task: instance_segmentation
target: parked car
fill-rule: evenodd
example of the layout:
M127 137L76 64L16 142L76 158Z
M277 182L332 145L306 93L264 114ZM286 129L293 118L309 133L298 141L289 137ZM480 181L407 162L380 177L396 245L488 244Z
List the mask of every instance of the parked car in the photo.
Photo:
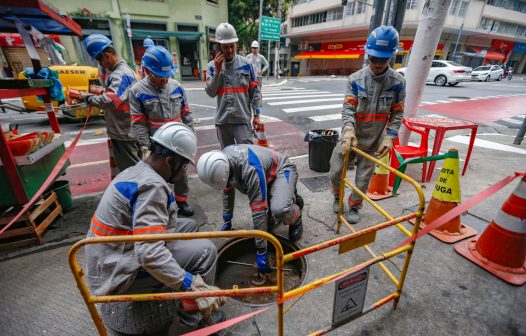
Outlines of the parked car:
M466 82L471 80L471 76L472 68L464 66L455 62L451 61L438 60L434 60L430 69L426 82L429 83L433 83L438 86L444 86L447 84L451 86L454 86L461 82ZM395 70L405 76L407 68L402 68Z
M487 65L483 66L480 66L474 69L471 75L471 79L473 80L482 81L486 81L495 80L500 81L504 76L504 71L500 66L496 65Z

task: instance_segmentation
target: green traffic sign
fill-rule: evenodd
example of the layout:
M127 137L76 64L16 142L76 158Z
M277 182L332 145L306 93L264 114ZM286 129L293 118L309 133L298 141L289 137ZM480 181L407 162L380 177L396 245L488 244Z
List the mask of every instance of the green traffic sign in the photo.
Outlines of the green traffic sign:
M280 39L280 30L281 20L277 18L262 16L261 23L261 40L279 41Z

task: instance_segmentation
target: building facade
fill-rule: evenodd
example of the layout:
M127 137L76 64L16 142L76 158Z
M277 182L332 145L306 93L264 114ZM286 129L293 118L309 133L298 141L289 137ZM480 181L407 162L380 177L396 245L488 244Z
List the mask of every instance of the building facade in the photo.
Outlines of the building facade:
M60 43L66 47L68 63L76 63L86 65L97 65L86 52L82 41L88 34L97 33L105 35L111 39L120 55L124 57L128 63L139 66L144 53L143 40L148 37L152 38L156 44L166 47L172 54L177 66L176 78L185 80L194 79L202 79L203 71L214 53L215 43L215 29L219 23L228 21L227 0L91 0L85 3L69 0L47 0L47 2L60 10L61 14L66 14L72 17L83 29L84 37L60 36ZM3 46L4 55L9 54L16 54L16 52ZM32 66L28 58L28 64L19 64L22 68ZM24 48L22 54L28 55ZM2 39L0 35L0 47Z
M364 60L364 46L373 9L372 1L348 0L346 5L342 5L342 0L296 0L289 12L286 24L286 33L290 64L288 66L291 75L347 75L361 68ZM506 64L513 67L515 73L526 73L526 1L510 0L452 0L436 52L434 58L453 60L468 66L474 67L485 64ZM407 65L413 41L425 0L408 0L400 40L399 51L395 59L395 68Z

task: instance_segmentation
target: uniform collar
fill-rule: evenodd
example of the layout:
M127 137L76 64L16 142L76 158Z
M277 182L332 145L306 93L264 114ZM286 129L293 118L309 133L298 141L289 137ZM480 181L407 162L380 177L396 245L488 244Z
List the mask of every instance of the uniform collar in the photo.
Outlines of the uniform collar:
M120 60L113 65L110 71L113 71L119 66L123 63L124 63L126 62L122 59Z
M379 81L384 80L387 74L390 70L390 67L389 64L386 70L383 74L379 75L375 75L374 73L368 65L367 68L373 80Z

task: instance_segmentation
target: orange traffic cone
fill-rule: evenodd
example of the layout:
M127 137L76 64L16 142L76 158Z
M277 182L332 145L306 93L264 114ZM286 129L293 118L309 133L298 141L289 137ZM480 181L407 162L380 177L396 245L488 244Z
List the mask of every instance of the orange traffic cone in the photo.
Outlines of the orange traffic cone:
M389 171L381 166L377 165L374 172L373 176L371 178L368 190L367 191L367 196L373 200L379 200L387 198L392 197L392 188L389 187ZM383 157L379 160L388 165L389 165L389 153Z
M446 158L433 192L431 200L428 204L421 225L424 226L428 223L431 223L444 214L457 206L461 199L459 172L459 166L458 151L450 148L449 153L450 156ZM460 240L476 235L477 233L474 229L461 223L461 216L459 215L429 233L434 237L446 243L454 243Z
M112 180L118 175L120 171L116 163L113 152L112 147L111 139L108 138L107 142L109 151L109 157L111 180Z
M455 246L455 250L464 257L483 268L494 275L511 284L520 286L526 284L526 176L524 176L508 199L503 204L495 219L491 222L481 235L467 241L460 243Z
M258 140L257 143L259 146L268 147L270 147L269 146L266 135L265 129L265 125L263 124L261 124L257 130L256 128L256 136Z

